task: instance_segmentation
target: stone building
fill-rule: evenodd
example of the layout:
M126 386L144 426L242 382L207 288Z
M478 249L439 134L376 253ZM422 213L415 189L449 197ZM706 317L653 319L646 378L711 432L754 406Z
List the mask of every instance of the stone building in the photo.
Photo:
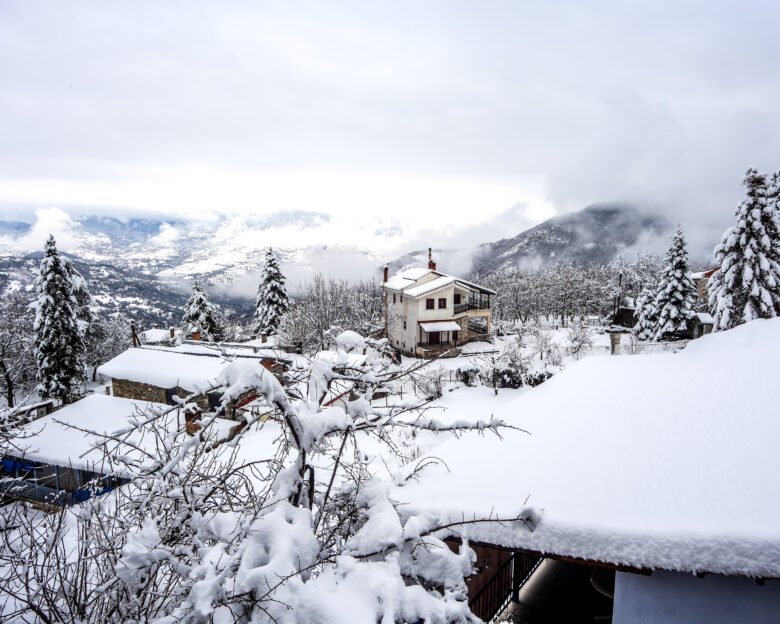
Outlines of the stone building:
M98 368L98 373L111 379L112 396L171 405L177 404L174 397L184 398L194 394L188 401L196 404L201 411L207 412L221 409L221 391L217 386L216 381L222 371L229 363L218 353L193 352L189 353L173 349L142 347L129 349ZM240 357L252 359L275 375L281 376L284 367L281 363L268 357L243 355ZM230 419L237 419L236 410L255 397L249 393L226 408L223 416Z

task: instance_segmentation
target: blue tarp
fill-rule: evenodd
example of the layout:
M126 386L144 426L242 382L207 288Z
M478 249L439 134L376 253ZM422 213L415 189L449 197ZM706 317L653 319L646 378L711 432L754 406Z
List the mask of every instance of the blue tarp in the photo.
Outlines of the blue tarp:
M34 462L25 462L13 459L2 459L1 462L4 470L9 474L15 474L15 471L34 471L37 467Z
M83 502L90 499L93 494L93 490L80 489L73 492L73 498L74 502L79 503ZM99 496L109 492L116 488L113 486L109 486L104 488L94 491L94 496Z

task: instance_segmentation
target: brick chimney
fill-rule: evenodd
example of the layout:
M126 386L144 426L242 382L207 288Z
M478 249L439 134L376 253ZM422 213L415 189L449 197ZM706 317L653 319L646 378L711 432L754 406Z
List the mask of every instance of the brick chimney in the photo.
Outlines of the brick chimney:
M432 248L428 248L428 268L431 270L436 270L436 263L433 261L432 256Z
M386 264L383 268L383 282L385 282L385 284L388 280L389 266L387 265Z
M195 341L200 341L201 339L201 335L199 330L197 330L193 332L191 336L191 339Z
M175 329L174 327L170 327L170 337L171 339L175 338Z

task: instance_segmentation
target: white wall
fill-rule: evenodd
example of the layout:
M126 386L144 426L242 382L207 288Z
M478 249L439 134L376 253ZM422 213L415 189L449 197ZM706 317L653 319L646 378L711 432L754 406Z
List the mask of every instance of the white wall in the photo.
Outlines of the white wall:
M694 575L672 572L657 571L649 576L618 572L616 576L613 624L765 624L780 622L780 580L767 580L762 587L752 579L714 575L699 578Z

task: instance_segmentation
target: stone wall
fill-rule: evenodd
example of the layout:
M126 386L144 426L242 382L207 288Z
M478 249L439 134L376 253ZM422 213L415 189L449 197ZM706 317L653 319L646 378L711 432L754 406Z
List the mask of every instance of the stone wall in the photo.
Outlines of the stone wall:
M468 324L469 316L465 314L461 316L454 319L455 321L460 327L457 344L459 345L468 342L469 336L469 331Z
M113 395L117 397L174 405L173 401L168 401L168 391L163 388L143 383L120 379L112 379ZM212 408L207 394L201 394L189 399L190 403L195 403L202 412L211 412ZM169 392L183 398L188 396L191 392L176 386ZM229 419L236 419L235 409L229 405L223 417ZM251 392L247 392L240 396L237 401L239 403L250 396Z
M112 394L117 397L161 403L166 403L166 393L165 389L148 384L121 379L112 379Z

